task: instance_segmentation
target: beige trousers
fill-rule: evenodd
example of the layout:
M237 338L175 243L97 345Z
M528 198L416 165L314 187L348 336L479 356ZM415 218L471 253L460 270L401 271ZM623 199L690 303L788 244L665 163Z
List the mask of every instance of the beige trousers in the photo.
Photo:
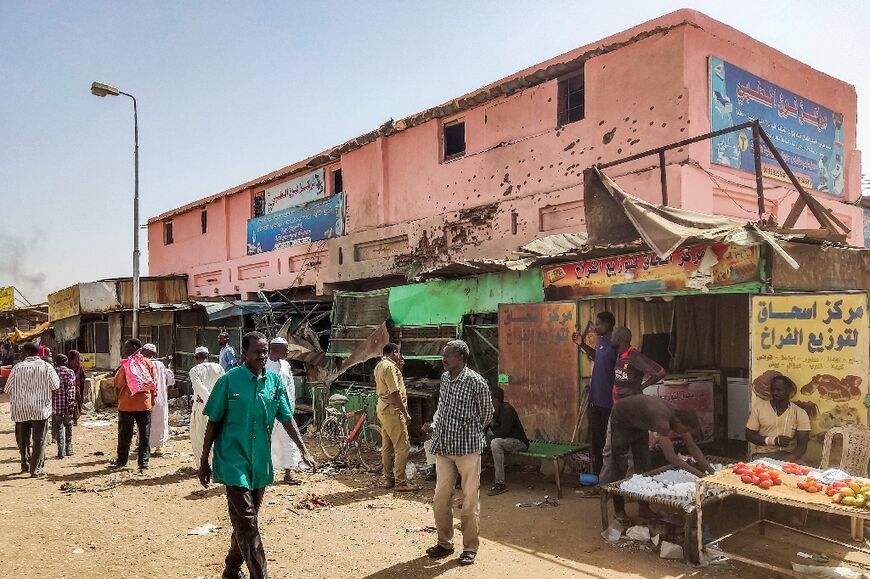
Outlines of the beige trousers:
M433 505L439 545L452 550L454 529L453 522L453 492L457 475L461 478L463 501L461 516L461 527L463 538L463 550L477 552L479 544L479 516L480 512L479 495L481 464L481 455L477 453L457 456L436 455L436 467L437 479Z
M386 478L401 486L407 482L406 467L410 450L408 432L406 423L399 410L392 407L377 410L382 432L382 453L383 471Z

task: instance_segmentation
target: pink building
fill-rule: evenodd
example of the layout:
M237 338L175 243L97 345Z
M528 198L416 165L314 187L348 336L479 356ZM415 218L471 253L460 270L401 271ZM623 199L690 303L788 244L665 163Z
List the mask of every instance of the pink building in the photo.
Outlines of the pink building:
M349 142L233 188L149 219L149 274L187 273L191 296L238 295L244 298L260 290L301 288L327 294L331 288L362 289L399 282L419 271L447 261L509 258L516 247L546 235L584 230L582 172L589 167L758 117L803 183L850 229L849 242L863 246L861 209L852 204L860 194L860 153L856 148L857 101L854 86L826 75L694 10L681 10L559 56L419 114L389 124ZM668 205L747 220L758 219L751 145L742 135L734 134L667 153ZM606 170L624 189L649 201L662 202L657 158L650 157ZM797 197L773 161L763 160L766 211L782 223ZM817 227L807 211L795 227Z

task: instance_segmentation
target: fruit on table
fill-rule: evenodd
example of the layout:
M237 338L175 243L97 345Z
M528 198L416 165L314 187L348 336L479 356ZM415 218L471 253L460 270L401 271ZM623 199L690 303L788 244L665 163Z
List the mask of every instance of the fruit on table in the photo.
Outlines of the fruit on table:
M786 474L799 475L805 476L809 474L811 470L810 468L798 465L794 463L787 463L782 469Z
M769 490L773 485L782 485L781 475L778 471L760 463L752 465L741 462L735 465L732 469L732 473L740 477L741 481L747 484L758 486L764 490Z

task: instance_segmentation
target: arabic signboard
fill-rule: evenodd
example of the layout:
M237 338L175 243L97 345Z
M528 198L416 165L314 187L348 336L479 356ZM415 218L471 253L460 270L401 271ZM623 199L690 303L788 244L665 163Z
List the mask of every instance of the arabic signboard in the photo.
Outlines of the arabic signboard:
M10 310L14 309L14 287L11 286L7 287L0 287L0 311Z
M80 289L78 284L48 295L48 307L49 319L52 321L59 320L75 316L80 314Z
M717 243L676 250L672 255L662 260L653 252L603 258L587 261L556 265L542 268L545 298L549 300L559 300L590 297L615 297L650 294L679 290L699 286L723 286L759 280L759 250L757 246L740 247Z
M683 380L666 380L661 384L653 384L642 391L646 395L654 395L668 401L673 407L683 410L691 410L698 416L701 433L701 439L697 442L714 442L714 383L712 377L706 376L701 376Z
M750 325L751 339L751 372L754 403L769 399L770 381L778 375L787 375L798 387L794 401L808 412L812 428L809 448L805 458L811 461L819 459L825 434L831 428L848 424L867 424L867 410L863 400L868 391L868 373L870 369L870 318L867 311L867 293L828 293L824 294L790 294L753 296Z
M247 255L253 255L293 246L327 239L344 235L345 223L345 193L338 193L327 199L310 203L306 206L287 209L248 220L247 227Z
M315 171L268 188L265 191L265 210L267 214L277 212L292 207L297 207L324 198L326 193L324 178L324 169Z
M83 368L88 369L94 369L96 366L96 354L92 353L80 353L80 357Z
M717 58L709 57L710 73L711 127L714 131L757 119L796 176L803 186L838 195L844 195L844 116ZM751 130L746 129L712 138L712 162L752 172L755 170ZM790 181L768 148L762 143L762 171L764 176L782 181Z
M506 398L515 408L530 439L565 441L572 439L579 412L579 360L577 348L571 340L571 336L577 329L577 303L503 304L499 306L498 346L499 350L499 381L505 391Z

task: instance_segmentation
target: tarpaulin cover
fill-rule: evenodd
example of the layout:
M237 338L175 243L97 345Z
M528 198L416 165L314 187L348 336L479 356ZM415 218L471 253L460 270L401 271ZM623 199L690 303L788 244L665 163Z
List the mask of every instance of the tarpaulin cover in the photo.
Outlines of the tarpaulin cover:
M56 320L53 325L55 337L60 342L72 341L79 337L81 319L80 315L60 320Z
M418 325L461 324L464 315L471 313L497 312L500 303L538 303L544 300L540 269L535 268L524 271L488 274L466 279L433 281L390 288L389 299L390 316L397 326Z
M266 302L246 301L235 301L231 302L197 302L197 304L205 308L209 321L213 321L233 317L244 316L242 315L262 313L269 310L270 306Z
M48 330L50 326L50 322L44 322L35 329L27 331L23 331L17 328L13 332L6 334L6 340L14 344L23 343L41 335L43 333Z
M596 167L585 172L585 184L584 195L587 208L587 227L590 245L631 241L640 236L659 257L666 258L675 250L690 240L715 240L728 242L731 236L743 236L746 224L731 219L664 206L657 206L625 192L614 181Z

